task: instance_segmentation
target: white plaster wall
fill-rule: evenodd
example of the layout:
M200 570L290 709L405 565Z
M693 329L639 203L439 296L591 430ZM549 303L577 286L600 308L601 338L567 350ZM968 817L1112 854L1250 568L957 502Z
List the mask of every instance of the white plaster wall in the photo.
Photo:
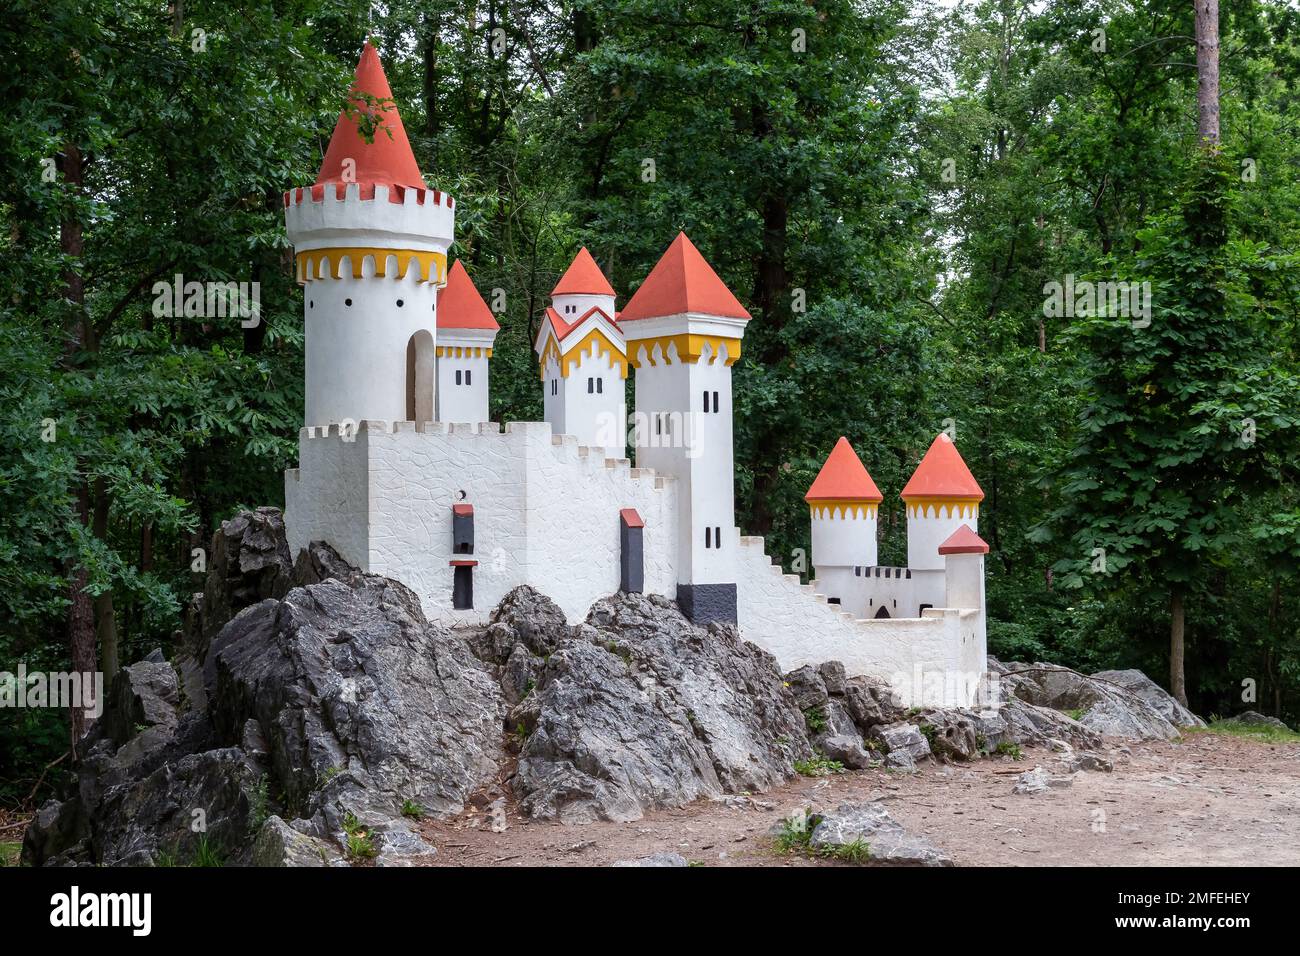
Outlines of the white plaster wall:
M437 358L437 382L435 395L436 409L436 420L443 422L461 422L468 423L485 422L489 420L489 359L482 355L475 357L457 357L446 355ZM464 385L464 375L466 371L470 372L470 385ZM456 371L462 372L462 384L456 384ZM439 344L445 346L449 343L445 340Z
M635 373L635 404L637 423L637 464L677 476L679 483L679 566L682 584L734 583L738 534L734 513L733 401L725 348L716 356L707 351L694 363L679 361L675 345L670 345L667 357L657 347L642 360ZM721 547L706 547L705 528L721 528ZM718 392L718 413L704 412L704 393ZM667 416L662 434L655 426L656 416ZM645 350L645 346L633 341L628 348Z
M675 598L677 578L677 483L670 478L632 467L626 459L608 460L600 450L580 448L576 436L553 436L544 424L527 424L529 455L527 527L529 579L536 587L556 601L573 623L584 619L593 601L618 591L620 580L620 509L635 508L643 519L644 591Z
M563 428L557 427L556 434L569 434L578 438L578 444L601 449L605 458L626 458L626 433L625 382L618 367L613 364L604 343L591 342L579 355L566 378L561 378L559 391L563 409L559 416ZM602 379L602 391L588 393L588 379Z
M314 540L327 541L350 563L365 569L369 559L370 495L368 467L370 430L359 423L349 442L341 440L339 426L301 428L299 440L299 468L286 471L285 480L286 503L285 520L288 543L294 558Z
M542 381L544 396L544 420L551 425L553 433L559 435L571 433L566 430L564 392L564 384L559 363L552 354L548 357L544 367L544 376Z
M873 621L857 619L824 599L811 585L802 585L796 575L787 575L764 553L762 538L746 537L740 539L738 570L739 619L743 637L773 653L783 671L831 660L843 662L849 675L871 675L889 680L908 706L972 703L965 678L956 666L974 658L973 622L966 625L969 634L965 658L963 654L963 622L969 620L965 612L949 609L929 609L923 617Z
M626 460L608 468L601 453L581 454L576 438L553 436L547 423L512 423L503 434L496 424L396 423L390 433L383 423L362 423L354 443L341 442L336 427L329 436L300 439L300 468L286 473L287 525L294 555L311 540L326 540L361 569L399 579L419 595L426 617L444 623L482 623L510 589L527 582L556 601L574 624L584 619L594 601L619 590L619 509L635 508L644 520L645 591L676 597L676 482L629 466ZM452 554L451 505L464 502L475 506L475 552L471 555ZM475 559L473 610L452 609L453 571L450 560Z
M943 557L938 552L939 546L963 525L969 525L973 531L978 532L978 505L966 503L956 507L942 506L922 500L907 501L908 566L914 569L942 569L944 565ZM913 514L913 507L921 509Z
M427 330L436 342L436 284L418 281L418 269L410 268L405 279L392 278L396 257L390 258L389 276L376 277L373 257L366 258L361 279L353 279L349 257L343 257L340 270L345 277L313 279L304 285L306 425L320 425L346 421L406 419L407 345L415 331Z

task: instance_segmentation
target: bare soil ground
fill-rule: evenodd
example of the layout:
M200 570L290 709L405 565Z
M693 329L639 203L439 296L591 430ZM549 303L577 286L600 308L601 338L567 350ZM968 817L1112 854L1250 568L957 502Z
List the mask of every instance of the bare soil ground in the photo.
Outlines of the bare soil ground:
M1021 761L994 757L969 764L927 765L913 776L875 769L819 778L801 778L767 793L718 801L699 801L678 809L654 811L640 821L573 826L525 821L511 811L507 830L493 834L482 811L472 811L449 821L425 821L423 832L438 849L431 866L602 865L661 852L676 852L693 863L712 866L827 866L844 864L775 852L769 832L775 823L801 807L832 808L840 803L880 800L902 824L947 852L958 865L1008 866L1029 865L1295 865L1300 863L1300 744L1273 744L1222 734L1200 733L1176 742L1109 746L1115 772L1081 772L1069 787L1026 796L1011 793L1018 775L1038 764L1056 772L1057 755L1045 750L1027 750Z

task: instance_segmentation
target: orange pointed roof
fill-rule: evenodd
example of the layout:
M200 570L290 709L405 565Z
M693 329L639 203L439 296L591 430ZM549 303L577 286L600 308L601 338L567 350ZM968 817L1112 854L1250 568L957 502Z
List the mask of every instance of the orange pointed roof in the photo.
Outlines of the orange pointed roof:
M397 108L392 102L392 94L377 52L370 42L365 43L349 95L349 102L354 110L378 113L378 120L372 142L366 142L359 130L356 115L349 115L347 108L341 112L317 178L317 184L353 181L360 183L384 183L423 189L427 188L414 156ZM344 181L344 162L347 158L355 161L355 177ZM369 102L357 93L366 94L378 103Z
M846 437L840 437L805 496L806 501L834 499L860 501L881 502L883 497Z
M984 494L948 435L940 432L900 494L903 499L926 497L983 499Z
M582 247L551 293L553 297L559 295L580 294L615 296L614 290L586 247Z
M476 329L496 331L500 327L460 261L456 260L449 271L447 285L437 291L437 328L442 329Z
M692 312L723 317L750 319L750 315L717 275L684 232L680 232L619 315L620 322Z
M969 525L964 524L938 547L939 555L960 554L987 554L990 548Z

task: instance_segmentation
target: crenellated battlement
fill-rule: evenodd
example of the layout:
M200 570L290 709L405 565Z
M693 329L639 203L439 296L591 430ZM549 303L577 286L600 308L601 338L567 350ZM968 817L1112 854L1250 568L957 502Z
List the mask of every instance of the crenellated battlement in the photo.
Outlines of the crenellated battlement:
M345 248L376 248L433 252L445 255L454 234L454 200L448 195L437 191L379 183L330 183L292 190L284 194L286 231L298 255L318 249Z

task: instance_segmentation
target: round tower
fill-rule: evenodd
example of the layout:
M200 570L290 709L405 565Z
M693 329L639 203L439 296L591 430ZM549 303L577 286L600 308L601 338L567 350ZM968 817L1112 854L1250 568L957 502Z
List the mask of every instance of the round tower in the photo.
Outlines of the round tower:
M840 596L833 580L840 575L851 576L855 567L869 567L877 564L877 531L878 509L883 497L847 439L841 436L805 496L811 511L812 559L820 583L831 588L827 595L834 597Z
M298 282L304 286L305 344L305 425L368 420L432 420L434 408L437 288L447 280L446 253L453 236L453 199L426 186L414 157L376 50L367 42L357 68L347 107L340 115L315 184L284 194L287 235L295 249ZM374 136L363 136L358 120L364 116Z
M436 420L444 422L489 422L489 366L499 326L461 262L457 260L450 269L447 284L437 294L437 345Z
M908 566L915 570L942 570L945 562L939 548L964 525L969 525L971 531L978 531L979 504L985 496L949 436L941 432L934 440L900 495L907 506Z

